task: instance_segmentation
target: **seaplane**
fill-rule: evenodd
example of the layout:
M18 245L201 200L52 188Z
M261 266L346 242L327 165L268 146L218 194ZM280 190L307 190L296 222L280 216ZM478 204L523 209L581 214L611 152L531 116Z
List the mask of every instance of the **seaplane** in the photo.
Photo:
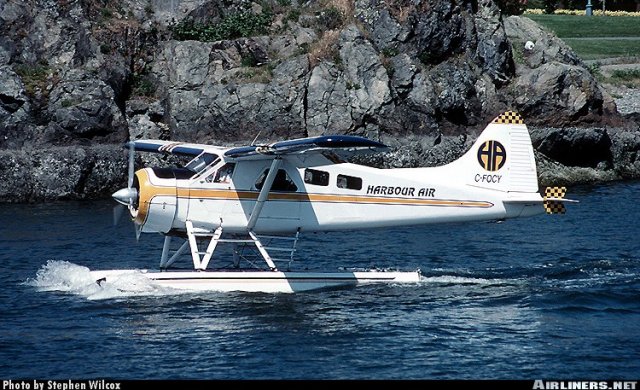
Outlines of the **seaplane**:
M452 163L436 167L381 169L347 162L353 155L384 152L389 148L380 142L352 135L328 135L238 147L225 147L160 140L134 140L125 144L129 151L128 186L114 193L113 198L128 209L138 236L142 233L159 233L165 237L158 269L149 270L119 270L91 271L99 285L128 273L139 273L161 285L177 289L199 291L294 292L370 283L415 283L420 281L420 271L375 270L323 272L296 271L291 269L300 234L312 232L342 231L441 223L501 220L545 214L565 213L565 187L548 187L542 195L539 191L535 159L530 136L522 117L516 112L508 111L495 118L477 138L469 151ZM179 167L145 167L134 172L135 151L183 156L186 163ZM230 252L225 259L213 254L225 244ZM175 264L185 257L188 266L180 268Z

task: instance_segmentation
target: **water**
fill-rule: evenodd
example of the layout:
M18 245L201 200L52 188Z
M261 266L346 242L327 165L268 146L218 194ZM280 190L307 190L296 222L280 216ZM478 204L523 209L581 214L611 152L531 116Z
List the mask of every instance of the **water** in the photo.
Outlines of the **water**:
M640 368L640 259L638 182L570 189L569 197L581 200L564 216L542 216L499 223L455 224L347 233L303 235L298 266L330 271L340 267L392 267L423 270L423 281L410 285L376 285L294 294L204 293L177 294L142 280L130 280L137 288L126 294L111 286L97 287L87 275L88 269L147 268L157 265L162 245L161 236L144 235L137 244L132 226L124 220L118 227L111 226L112 202L60 203L41 205L0 205L0 285L0 378L86 378L229 379L302 378L393 379L426 378L528 379L543 378L637 379Z

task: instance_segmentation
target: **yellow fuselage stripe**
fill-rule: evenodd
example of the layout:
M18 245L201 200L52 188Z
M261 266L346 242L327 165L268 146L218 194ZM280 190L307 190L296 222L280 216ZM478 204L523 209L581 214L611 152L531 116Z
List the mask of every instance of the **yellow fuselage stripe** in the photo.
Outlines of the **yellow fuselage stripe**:
M371 196L353 195L301 193L284 193L270 192L268 198L271 201L287 201L310 202L341 203L382 204L413 205L458 206L467 207L491 207L492 203L480 201L470 201L410 198L378 197ZM177 188L177 196L181 198L222 200L257 200L259 192L255 191L244 191L201 189Z
M286 201L309 202L370 204L407 205L415 205L461 207L472 207L487 208L493 206L491 202L479 201L432 199L382 197L359 195L350 195L306 193L283 193L271 192L267 199L271 201ZM144 221L148 212L148 205L155 196L175 196L186 199L235 200L235 201L250 200L257 200L259 191L244 191L209 189L181 187L169 187L157 186L150 183L145 171L144 177L140 177L141 188L140 195L140 209L138 217L139 223Z

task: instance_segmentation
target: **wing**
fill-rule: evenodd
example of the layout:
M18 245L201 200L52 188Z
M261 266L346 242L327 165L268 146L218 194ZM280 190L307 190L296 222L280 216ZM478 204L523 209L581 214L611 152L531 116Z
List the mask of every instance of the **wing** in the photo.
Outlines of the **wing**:
M241 160L273 159L275 156L311 154L317 154L327 152L331 152L338 153L342 158L361 153L382 152L389 148L384 144L361 137L342 135L335 135L333 136L324 136L305 138L278 142L267 145L256 145L233 148L228 150L224 153L225 157Z
M238 161L249 160L271 160L277 156L304 157L308 165L322 165L328 163L344 162L347 158L357 154L381 152L385 151L389 148L381 143L357 136L335 135L333 136L322 136L282 141L266 145L255 145L231 148L223 148L218 146L159 140L138 140L129 142L124 146L129 149L133 143L135 151L178 155L195 158L203 154L223 154L226 160Z
M183 156L195 157L199 155L207 149L211 149L211 146L200 144L195 144L179 142L158 140L138 140L134 141L131 141L125 144L125 148L130 148L132 142L136 151L168 154L173 154Z

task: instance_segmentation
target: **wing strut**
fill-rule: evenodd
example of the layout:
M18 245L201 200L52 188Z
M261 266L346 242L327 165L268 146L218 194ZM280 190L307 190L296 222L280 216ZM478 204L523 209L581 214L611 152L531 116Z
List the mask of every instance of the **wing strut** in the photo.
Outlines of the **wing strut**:
M269 172L264 182L255 205L251 213L251 215L247 225L247 229L250 233L255 226L259 217L265 202L268 198L268 194L271 189L276 176L278 170L283 160L279 157L275 157L272 162L270 167Z

